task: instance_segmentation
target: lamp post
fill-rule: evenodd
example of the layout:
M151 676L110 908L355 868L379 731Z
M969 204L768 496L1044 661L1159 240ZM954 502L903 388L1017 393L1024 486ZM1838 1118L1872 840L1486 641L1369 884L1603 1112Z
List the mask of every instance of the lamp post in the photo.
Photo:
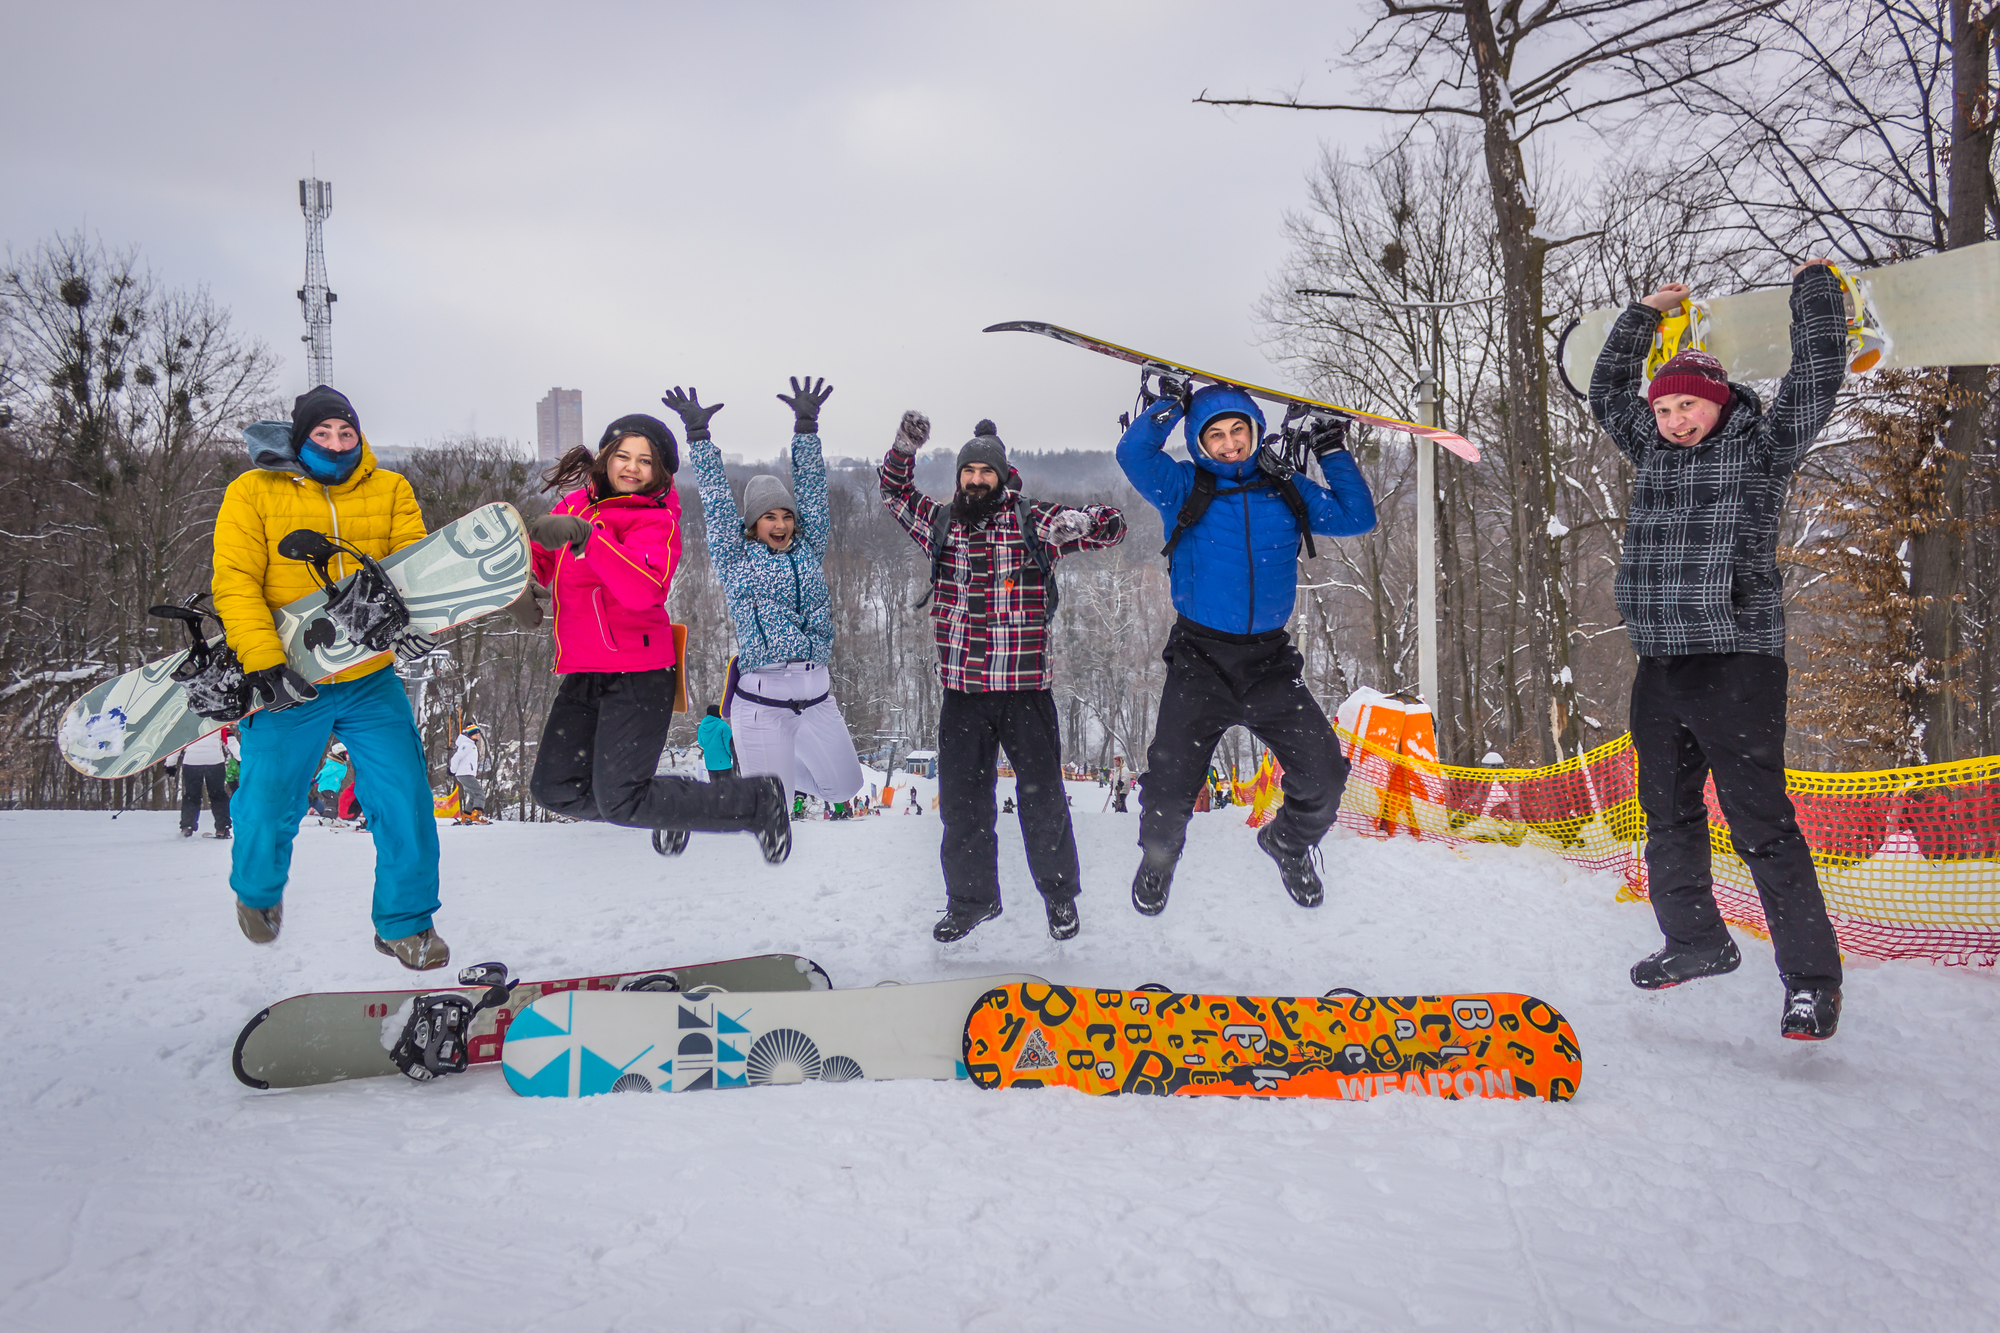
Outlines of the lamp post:
M1437 623L1437 574L1436 523L1437 513L1436 444L1428 438L1414 439L1417 477L1417 616L1420 696L1435 709L1439 699ZM1298 295L1363 301L1390 308L1430 313L1432 367L1419 367L1414 390L1417 396L1419 424L1437 428L1443 427L1442 390L1443 345L1441 311L1494 302L1500 293L1452 302L1398 301L1344 289L1295 288Z

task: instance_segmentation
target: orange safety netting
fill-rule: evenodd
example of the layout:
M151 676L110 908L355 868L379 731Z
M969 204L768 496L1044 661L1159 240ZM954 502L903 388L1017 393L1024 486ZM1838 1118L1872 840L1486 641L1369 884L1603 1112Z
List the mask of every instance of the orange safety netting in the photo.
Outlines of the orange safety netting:
M1283 770L1268 751L1263 755L1251 780L1247 782L1232 780L1231 785L1234 803L1250 807L1246 822L1251 827L1260 827L1274 817L1277 808L1282 802L1282 784Z
M2000 755L1914 768L1856 773L1787 772L1787 786L1816 865L1831 918L1844 951L1874 958L1925 958L1952 964L1993 966L2000 957ZM1401 832L1454 845L1482 842L1543 848L1589 870L1617 872L1626 882L1623 899L1646 897L1645 822L1636 797L1636 764L1629 734L1555 766L1528 769L1466 768L1440 764L1383 723L1356 732L1343 724L1336 731L1352 766L1338 821L1357 832L1386 837ZM1760 934L1768 931L1748 867L1734 852L1711 780L1706 789L1715 891L1725 918ZM1408 730L1428 742L1429 712L1419 703L1423 723Z

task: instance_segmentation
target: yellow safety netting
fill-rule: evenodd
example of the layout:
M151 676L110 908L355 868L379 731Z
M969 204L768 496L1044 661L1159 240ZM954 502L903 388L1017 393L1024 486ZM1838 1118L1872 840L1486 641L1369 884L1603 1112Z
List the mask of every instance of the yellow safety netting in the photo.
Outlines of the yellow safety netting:
M1950 763L1863 773L1787 772L1787 786L1816 864L1830 915L1845 952L1880 958L1925 958L1952 964L1993 966L2000 957L2000 755ZM1562 763L1540 768L1465 768L1446 765L1340 729L1341 746L1353 764L1338 820L1354 830L1377 836L1409 835L1459 845L1478 842L1542 848L1590 870L1616 872L1626 881L1621 898L1646 897L1645 822L1636 797L1636 765L1629 734ZM1726 918L1760 934L1768 932L1750 871L1734 850L1711 781L1706 788L1716 895Z

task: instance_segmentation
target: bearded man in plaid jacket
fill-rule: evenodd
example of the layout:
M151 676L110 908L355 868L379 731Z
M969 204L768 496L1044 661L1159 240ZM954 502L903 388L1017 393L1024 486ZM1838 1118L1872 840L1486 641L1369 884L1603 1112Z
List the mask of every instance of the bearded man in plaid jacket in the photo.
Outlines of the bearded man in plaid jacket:
M1103 504L1077 508L1019 500L1019 482L992 421L982 421L957 456L957 492L947 505L916 492L913 461L931 433L927 417L908 412L878 474L884 504L931 559L931 613L944 697L939 720L939 810L944 826L941 859L948 894L946 913L933 930L936 940L952 942L1001 912L997 860L995 785L997 753L1004 748L1016 772L1019 817L1029 866L1045 905L1051 937L1065 940L1077 934L1078 858L1061 769L1058 716L1051 690L1047 621L1055 605L1051 566L1070 552L1113 547L1126 535L1121 511Z
M1665 363L1647 386L1642 372L1660 320L1689 296L1689 287L1673 282L1627 307L1611 330L1591 377L1592 414L1636 468L1615 595L1639 662L1629 705L1640 801L1647 818L1649 893L1666 943L1631 969L1633 984L1650 991L1737 969L1741 957L1723 922L1712 888L1705 780L1712 774L1733 847L1750 868L1767 919L1786 996L1781 1035L1813 1041L1834 1035L1840 1010L1841 960L1811 857L1783 782L1787 676L1781 576L1774 558L1782 507L1792 475L1830 416L1846 369L1844 291L1826 260L1814 259L1795 269L1791 297L1791 364L1769 409L1706 351L1684 350Z

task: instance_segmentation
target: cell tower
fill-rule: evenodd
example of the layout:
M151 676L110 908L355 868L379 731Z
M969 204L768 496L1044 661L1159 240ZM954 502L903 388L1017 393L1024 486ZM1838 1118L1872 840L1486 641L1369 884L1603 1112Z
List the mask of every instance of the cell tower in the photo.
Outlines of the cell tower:
M307 255L305 285L297 293L308 330L301 340L308 344L308 388L329 383L332 376L331 305L338 297L329 290L323 246L323 223L331 211L331 183L312 178L299 181L299 199L306 221Z

